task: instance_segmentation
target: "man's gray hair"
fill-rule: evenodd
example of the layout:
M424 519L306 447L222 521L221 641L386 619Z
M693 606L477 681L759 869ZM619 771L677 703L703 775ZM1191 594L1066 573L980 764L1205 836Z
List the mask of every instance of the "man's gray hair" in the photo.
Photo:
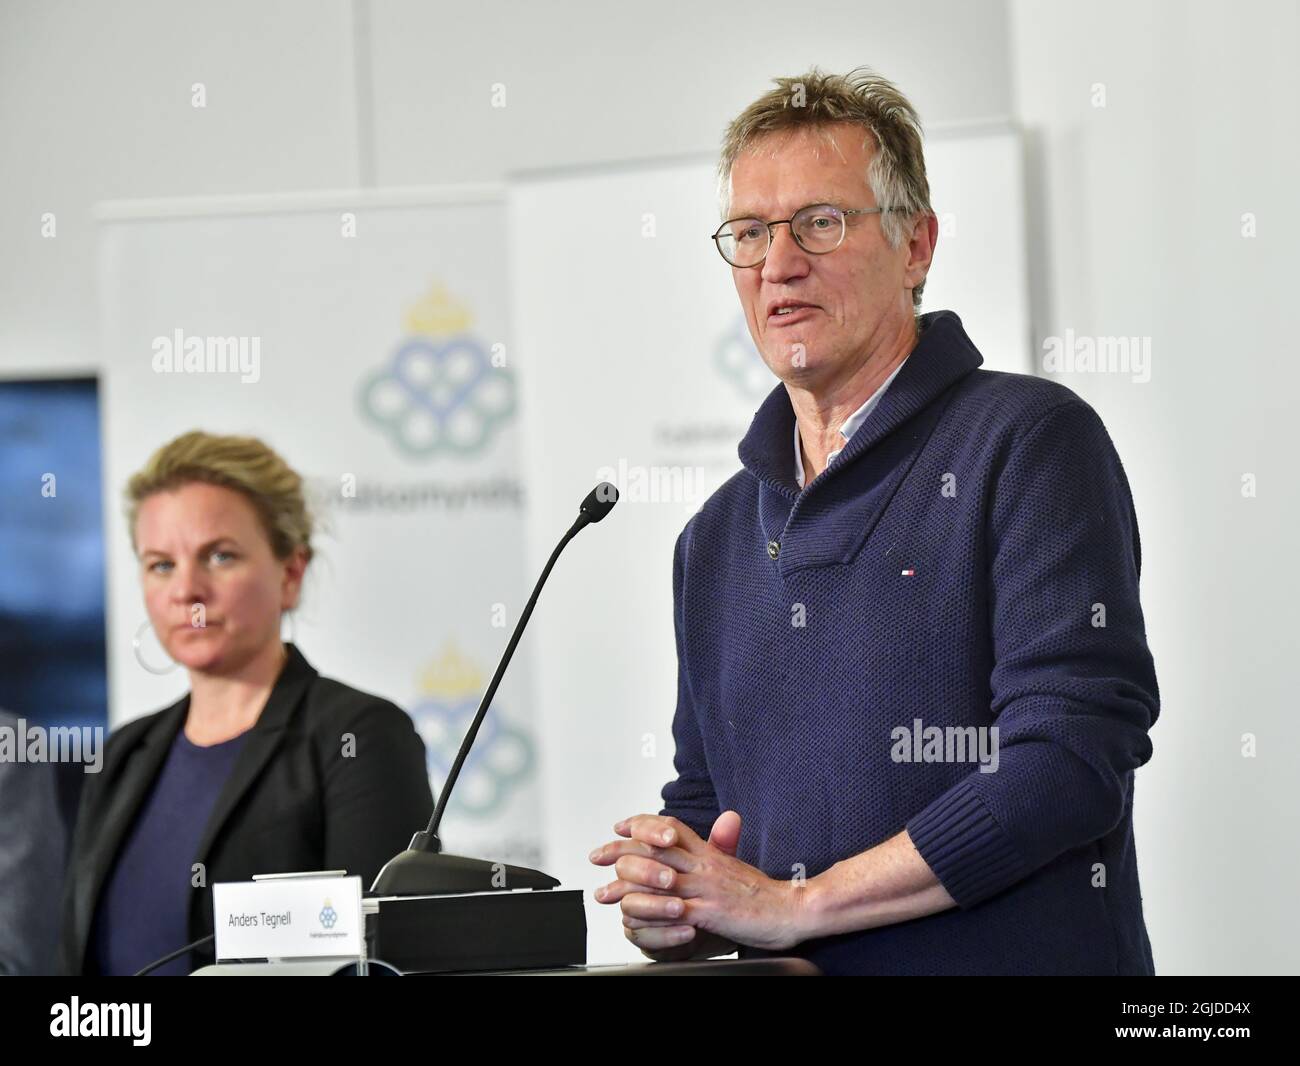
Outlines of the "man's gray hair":
M738 156L764 135L810 129L822 134L829 145L827 126L834 123L854 123L866 131L864 144L874 147L866 178L878 206L904 209L881 214L882 231L893 249L909 238L917 214L933 215L923 153L921 124L915 108L893 84L868 67L858 67L846 75L825 74L815 67L802 76L775 78L775 87L753 102L729 124L724 135L718 170L718 195L721 220L727 220L731 204L731 171ZM914 309L920 306L924 280L912 292Z

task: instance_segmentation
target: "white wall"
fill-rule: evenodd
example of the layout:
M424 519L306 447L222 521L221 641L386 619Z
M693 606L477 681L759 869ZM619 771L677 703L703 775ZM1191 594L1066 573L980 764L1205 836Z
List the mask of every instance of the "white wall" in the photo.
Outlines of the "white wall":
M697 4L675 1L654 9L581 0L560 3L303 0L113 0L7 0L0 10L0 141L7 161L0 178L0 376L92 368L97 364L94 203L102 200L333 189L371 182L384 186L496 180L517 169L713 150L727 118L778 73L797 72L814 61L833 71L868 61L909 87L926 121L1006 115L1010 102L1005 6L1002 0L956 3L826 2L803 9L828 28L826 48L789 45L792 8L778 0ZM756 51L747 61L721 69L716 54L720 36L740 25L755 27ZM41 239L42 213L57 214L58 238ZM191 108L191 85L206 85L207 108ZM490 106L495 83L506 85L506 108Z
M1101 411L1132 481L1143 546L1142 599L1162 697L1162 716L1153 731L1154 759L1137 776L1135 827L1147 922L1159 973L1294 973L1300 970L1300 929L1294 904L1300 812L1293 784L1300 737L1294 692L1297 492L1294 483L1296 355L1289 319L1300 230L1298 132L1300 9L1291 2L1046 4L1014 0L1011 11L1016 109L1032 140L1031 248L1037 334L1139 335L1151 337L1151 381L1141 385L1119 375L1073 375L1060 378ZM1257 474L1258 497L1242 498L1240 477ZM1257 735L1257 758L1241 757L1244 733ZM1257 216L1257 237L1242 238L1243 213ZM1091 106L1095 83L1105 84L1105 108Z
M220 4L166 0L96 3L85 0L15 0L0 8L0 140L6 161L0 179L0 376L97 366L96 234L91 207L100 200L330 188L355 184L357 170L350 51L351 11L345 0L236 0ZM200 81L207 87L207 108L191 107L191 86ZM41 238L41 215L56 214L57 238Z

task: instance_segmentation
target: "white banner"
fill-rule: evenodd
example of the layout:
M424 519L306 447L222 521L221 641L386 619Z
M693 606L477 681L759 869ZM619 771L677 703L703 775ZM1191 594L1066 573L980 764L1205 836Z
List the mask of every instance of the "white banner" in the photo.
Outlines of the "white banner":
M112 723L158 709L187 690L183 670L156 677L137 664L131 641L146 617L120 505L124 483L160 444L189 429L259 435L311 482L321 526L298 617L283 629L321 673L391 699L411 714L429 749L431 781L439 789L530 587L521 556L524 494L505 288L505 220L499 188L327 202L323 197L273 197L231 204L136 205L105 210L102 255L105 360L104 435L109 571L110 701ZM525 645L505 679L446 815L442 836L449 850L533 866L543 864L535 831L537 746L530 695L530 653ZM141 655L155 668L167 665L161 647L147 630Z

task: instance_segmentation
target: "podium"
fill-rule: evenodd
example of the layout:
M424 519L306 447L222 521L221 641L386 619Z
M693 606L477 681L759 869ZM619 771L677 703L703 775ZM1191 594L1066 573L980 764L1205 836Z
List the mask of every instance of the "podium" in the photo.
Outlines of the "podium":
M520 889L449 895L365 898L367 950L371 958L379 959L408 974L483 971L555 969L586 964L586 923L582 891L554 889Z
M360 901L364 932L364 957L272 958L265 961L230 960L198 968L190 976L410 976L423 975L488 976L815 976L821 971L803 958L713 959L684 962L644 962L616 965L587 965L584 894L578 890L520 889L421 896L363 897Z

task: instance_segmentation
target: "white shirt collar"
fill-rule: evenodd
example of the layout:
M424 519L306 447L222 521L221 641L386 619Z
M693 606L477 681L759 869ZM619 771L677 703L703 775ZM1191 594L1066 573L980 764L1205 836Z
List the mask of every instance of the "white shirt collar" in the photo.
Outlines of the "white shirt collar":
M867 400L867 401L845 420L839 431L846 444L856 430L863 424L886 390L906 362L906 357ZM804 488L805 478L798 421L796 417L794 429L794 445L795 477L800 490ZM843 447L828 454L828 466L841 454Z

